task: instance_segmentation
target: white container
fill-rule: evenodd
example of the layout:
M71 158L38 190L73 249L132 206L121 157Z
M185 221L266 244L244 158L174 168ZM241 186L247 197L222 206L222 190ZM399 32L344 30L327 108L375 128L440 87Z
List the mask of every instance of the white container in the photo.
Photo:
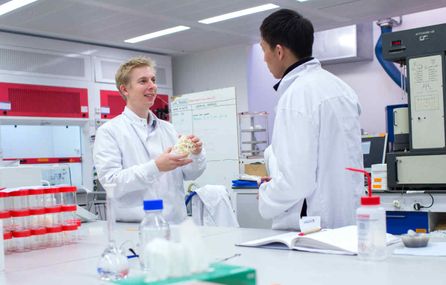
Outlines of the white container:
M361 260L382 260L386 258L386 217L384 208L380 206L380 197L376 196L370 196L366 197L361 197L361 207L357 208L356 214L358 233L358 255Z
M372 190L377 191L382 191L387 190L387 164L375 164L371 166L371 172Z

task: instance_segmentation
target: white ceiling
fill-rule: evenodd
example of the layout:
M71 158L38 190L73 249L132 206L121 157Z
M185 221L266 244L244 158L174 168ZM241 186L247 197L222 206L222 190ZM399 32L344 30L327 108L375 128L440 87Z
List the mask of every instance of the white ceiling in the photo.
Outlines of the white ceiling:
M358 23L373 21L382 18L403 15L446 6L446 0L312 0L300 3L295 0L131 0L40 0L27 6L0 17L0 30L19 32L114 46L124 47L171 55L193 53L229 45L256 43L259 39L259 27L263 19L273 11L267 11L209 25L201 24L196 21L206 18L267 3L273 3L281 7L294 9L312 21L317 31ZM192 29L134 44L123 43L127 39L178 25L186 25ZM1 5L10 0L0 0Z

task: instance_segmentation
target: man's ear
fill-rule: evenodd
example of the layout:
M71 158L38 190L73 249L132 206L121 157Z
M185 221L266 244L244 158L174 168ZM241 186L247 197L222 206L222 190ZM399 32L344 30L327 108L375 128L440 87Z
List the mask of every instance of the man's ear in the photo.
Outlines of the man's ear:
M279 44L277 44L275 48L276 56L277 54L278 59L282 60L283 59L285 55L285 51L283 46Z
M127 99L128 94L127 87L123 84L122 83L119 87L119 90L121 94L123 94Z

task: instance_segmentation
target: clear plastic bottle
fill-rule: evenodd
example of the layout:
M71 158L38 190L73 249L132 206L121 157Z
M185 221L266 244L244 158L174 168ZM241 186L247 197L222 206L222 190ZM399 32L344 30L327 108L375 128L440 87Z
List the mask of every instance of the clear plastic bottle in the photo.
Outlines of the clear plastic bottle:
M386 250L386 214L384 208L380 206L380 196L372 196L370 173L363 170L361 171L368 177L368 196L361 197L361 206L357 209L356 214L358 237L358 255L360 259L367 260L383 260L387 257Z
M162 215L163 205L163 200L145 200L143 204L144 206L145 216L141 222L139 228L140 257L141 266L143 270L149 270L149 262L148 258L144 254L145 248L148 243L156 238L160 238L170 240L170 229L169 225Z

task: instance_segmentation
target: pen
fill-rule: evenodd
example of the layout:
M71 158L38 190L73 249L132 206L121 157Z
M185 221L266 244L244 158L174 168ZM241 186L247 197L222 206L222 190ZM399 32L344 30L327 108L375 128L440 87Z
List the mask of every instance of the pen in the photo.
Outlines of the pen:
M134 255L127 256L128 259L134 258L138 258L140 256L131 248L129 248L129 251Z
M321 231L321 228L319 227L315 227L317 228L310 229L306 231L303 231L299 233L298 232L298 236L305 236L305 235Z

